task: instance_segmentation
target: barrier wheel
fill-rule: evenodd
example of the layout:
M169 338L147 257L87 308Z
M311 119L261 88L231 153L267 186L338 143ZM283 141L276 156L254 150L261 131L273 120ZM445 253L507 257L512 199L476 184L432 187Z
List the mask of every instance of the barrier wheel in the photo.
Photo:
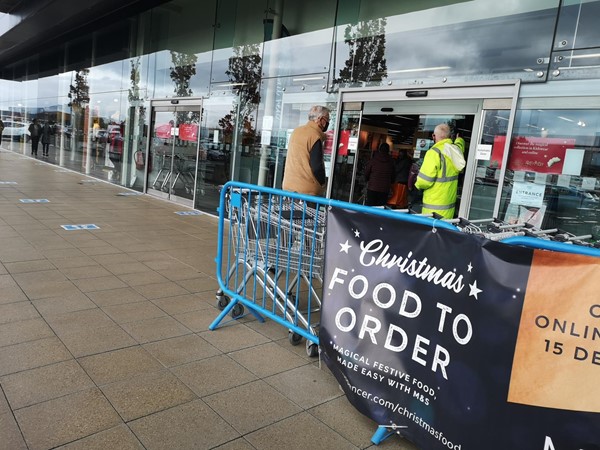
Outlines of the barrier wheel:
M301 343L301 342L303 338L301 335L291 331L289 331L288 335L288 339L291 345L296 346Z
M319 352L319 348L317 344L309 340L306 340L306 352L309 357L314 357L318 356Z
M238 303L232 308L231 313L232 318L236 319L236 318L240 317L244 314L245 308L244 310L244 305L240 303Z
M218 295L216 296L217 302L217 306L221 311L229 304L230 300L231 299L227 296L223 295Z

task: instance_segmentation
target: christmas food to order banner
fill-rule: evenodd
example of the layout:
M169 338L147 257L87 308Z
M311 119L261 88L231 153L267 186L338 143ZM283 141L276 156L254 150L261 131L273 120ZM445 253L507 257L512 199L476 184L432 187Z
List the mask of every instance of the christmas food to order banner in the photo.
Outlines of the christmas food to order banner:
M328 215L320 340L325 360L354 406L381 426L399 426L402 435L424 449L496 450L587 450L600 448L600 258L512 246L468 234L367 214L333 208Z

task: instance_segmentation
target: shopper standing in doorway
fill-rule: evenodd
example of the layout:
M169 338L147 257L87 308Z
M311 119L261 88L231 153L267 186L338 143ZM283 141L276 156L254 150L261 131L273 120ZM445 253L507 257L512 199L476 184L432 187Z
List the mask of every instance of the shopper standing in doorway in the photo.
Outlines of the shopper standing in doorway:
M408 179L411 166L413 162L406 149L400 149L398 157L394 163L394 178L391 190L391 195L387 202L388 206L394 209L404 209L408 207Z
M394 163L392 158L389 153L390 149L389 144L383 142L366 165L364 174L367 182L367 187L366 206L385 206L388 200L389 195L392 182L394 178Z
M436 126L434 130L433 139L435 143L426 153L414 186L423 192L423 203L422 214L429 214L435 213L450 220L454 217L455 206L457 195L459 175L466 164L463 154L465 145L465 141L458 135L454 141L450 138L450 128L448 124L444 123Z

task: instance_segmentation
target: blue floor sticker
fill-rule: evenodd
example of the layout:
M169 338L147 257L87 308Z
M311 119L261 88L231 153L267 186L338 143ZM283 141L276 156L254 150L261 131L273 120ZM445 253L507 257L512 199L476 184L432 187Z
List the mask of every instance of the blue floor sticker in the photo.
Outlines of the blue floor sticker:
M201 215L201 212L199 211L178 211L174 214L190 216Z
M101 228L94 224L79 224L77 225L61 225L62 228L68 231L77 230L94 230L99 229Z

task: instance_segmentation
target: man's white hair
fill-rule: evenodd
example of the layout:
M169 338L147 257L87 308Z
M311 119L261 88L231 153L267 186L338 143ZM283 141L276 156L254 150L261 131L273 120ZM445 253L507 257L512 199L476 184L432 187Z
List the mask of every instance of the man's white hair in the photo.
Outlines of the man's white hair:
M450 128L448 124L444 123L440 124L435 127L434 133L439 140L445 139L449 138L450 134Z
M315 121L319 119L324 116L328 116L330 112L331 111L327 108L323 106L319 105L314 105L316 106L312 106L308 114L308 120L311 121Z

